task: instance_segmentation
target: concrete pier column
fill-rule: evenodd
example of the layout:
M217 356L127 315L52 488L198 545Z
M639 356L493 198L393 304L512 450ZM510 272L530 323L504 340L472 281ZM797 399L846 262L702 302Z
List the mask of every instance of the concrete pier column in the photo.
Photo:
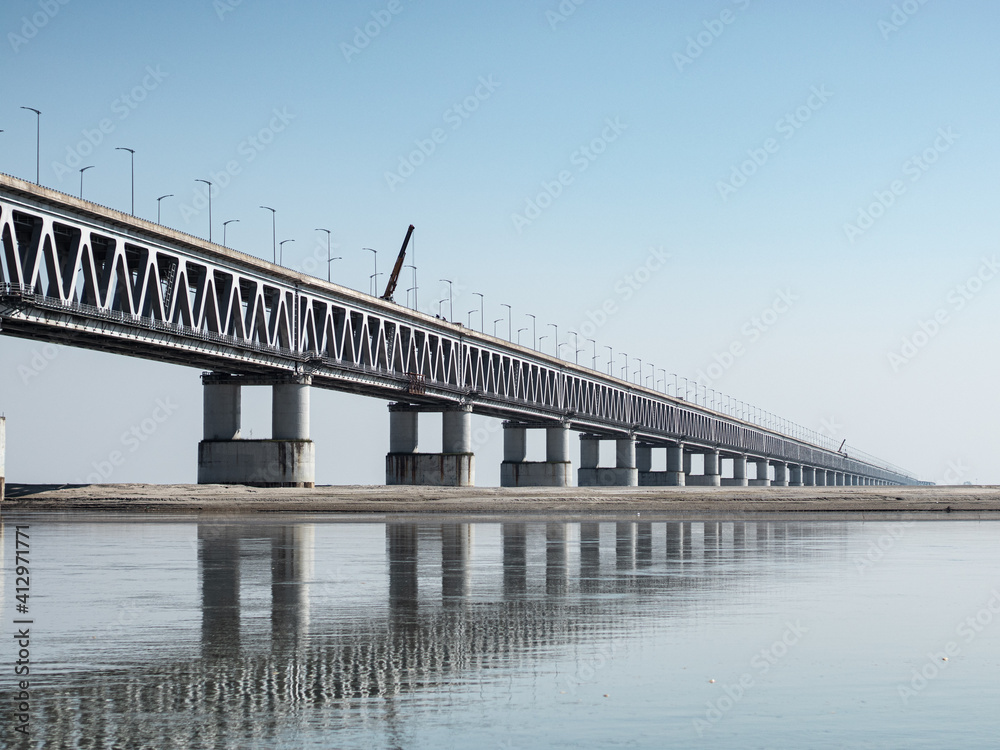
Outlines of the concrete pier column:
M4 498L5 488L5 417L0 417L0 502L2 502Z
M566 463L570 462L569 449L569 438L570 430L567 425L561 425L559 426L546 428L546 461L550 463Z
M817 468L813 471L815 471L815 486L827 486L827 472L825 469Z
M749 483L753 486L771 486L771 481L769 477L769 472L770 460L766 458L755 458L754 462L756 466L757 478Z
M634 437L616 439L616 468L623 469L636 469L636 442Z
M706 486L721 486L721 462L720 455L718 450L710 450L704 453L704 482Z
M641 473L652 471L652 446L645 444L640 444L636 446L636 468Z
M674 444L667 447L667 486L685 486L686 482L686 474L684 471L684 444Z
M789 486L788 477L788 465L784 462L777 461L773 463L775 470L775 477L772 483L773 486L780 486L785 487Z
M415 410L390 410L390 453L401 454L410 454L417 453L418 447L418 417L419 413Z
M525 461L527 456L526 428L512 423L504 423L503 427L504 445L504 462L512 462L517 463Z
M310 440L310 385L303 383L293 383L272 386L272 440Z
M802 466L802 486L813 487L811 486L816 486L816 471L814 467L806 466Z
M599 464L600 452L600 439L592 436L582 435L580 438L580 469L597 469Z
M686 477L692 475L692 458L693 454L685 450L683 454L683 471Z
M451 486L475 486L475 457L472 452L471 427L471 407L459 406L442 412L442 453L417 453L417 413L422 409L406 404L391 404L390 409L390 451L386 456L386 485Z
M748 481L746 475L746 467L747 459L745 455L738 455L733 457L733 477L732 481L734 486L748 486Z
M460 407L444 411L442 415L442 452L446 454L471 454L471 418L472 414L471 407Z
M228 384L206 383L203 387L203 418L204 440L214 441L221 440L235 440L240 439L241 424L241 386L237 384Z
M844 486L845 482L845 476L843 472L835 472L835 486Z
M572 467L569 455L569 426L564 424L553 427L546 427L546 461L527 461L526 431L527 427L513 423L504 423L504 460L501 466L501 486L508 487L570 486Z
M209 373L203 376L204 392L204 438L199 445L198 484L241 484L255 486L310 488L315 484L315 450L310 438L309 393L312 379L307 376L282 377L277 379ZM272 436L270 440L243 440L240 433L241 407L241 389L243 385L272 386Z
M803 466L799 464L788 464L789 479L788 486L803 486Z

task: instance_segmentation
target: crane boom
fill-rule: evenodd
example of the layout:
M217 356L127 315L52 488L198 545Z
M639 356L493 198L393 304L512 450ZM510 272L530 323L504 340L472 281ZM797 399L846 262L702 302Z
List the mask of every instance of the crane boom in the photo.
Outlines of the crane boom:
M397 258L384 292L381 299L391 301L393 301L393 297L403 265L406 251L409 242L415 226L410 225L408 229Z

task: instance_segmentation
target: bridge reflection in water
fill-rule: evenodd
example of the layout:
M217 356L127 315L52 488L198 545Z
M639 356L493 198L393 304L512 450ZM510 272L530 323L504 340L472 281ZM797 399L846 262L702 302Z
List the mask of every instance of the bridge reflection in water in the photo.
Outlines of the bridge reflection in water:
M580 646L669 628L695 610L720 609L755 576L765 578L777 569L767 561L834 554L847 544L846 524L761 522L516 522L493 524L447 523L385 523L385 549L369 557L369 570L381 570L381 580L359 581L338 573L337 550L326 547L317 561L315 524L199 523L197 551L201 617L200 652L191 658L169 656L177 650L152 648L133 666L59 674L35 694L43 709L35 718L35 731L53 746L134 747L300 747L310 738L376 732L387 747L404 743L404 702L446 690L449 695L537 671L549 660L564 658ZM270 586L270 624L245 600L248 591L262 603ZM372 592L345 598L341 589L360 586ZM356 525L333 524L339 531Z

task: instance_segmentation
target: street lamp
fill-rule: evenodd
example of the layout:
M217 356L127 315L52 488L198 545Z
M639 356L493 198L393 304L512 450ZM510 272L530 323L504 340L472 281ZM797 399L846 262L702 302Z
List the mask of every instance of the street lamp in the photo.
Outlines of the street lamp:
M578 355L580 350L578 345L579 343L579 334L576 332L571 330L567 332L574 334L575 363L575 364L579 365L579 360Z
M536 316L532 314L526 314L526 316L532 318L533 324L532 328L533 334L533 349L537 351L538 349L538 341L536 333Z
M613 355L613 347L607 345L603 346L609 350L608 367L608 372L609 376L612 375Z
M519 328L517 332L518 333L518 337L517 342L519 346L520 344L520 336L521 332L528 330L527 327L522 327L524 328Z
M597 360L596 351L596 342L594 339L586 338L585 340L592 342L592 369L596 371L596 358Z
M22 106L21 109L32 111L36 114L36 185L39 184L40 174L40 118L41 112L35 108Z
M328 241L328 256L327 260L328 268L328 282L332 281L331 280L331 266L332 262L331 251L331 230L322 228L318 228L314 231L326 232Z
M116 147L116 150L122 150L130 153L131 163L131 215L135 215L134 204L134 156L135 152L134 149L123 147Z
M417 310L418 305L417 302L417 293L418 289L417 282L417 267L413 264L408 264L404 267L412 269L412 280L413 286L407 289L407 296L411 290L415 293L413 296L414 300L412 309Z
M444 298L439 300L439 308L438 317L443 319L443 314L442 316L443 308L443 302L448 300L446 299L448 298Z
M367 250L373 252L374 265L373 274L370 278L370 292L374 297L375 291L374 285L371 280L375 279L378 275L377 268L377 250L370 248L366 247L362 250Z
M449 320L453 320L453 282L448 279L440 279L439 282L445 282L449 284Z
M478 310L474 309L467 312L467 326L471 331L471 318L473 313L478 312L476 311Z
M276 209L263 205L258 207L272 212L272 233L273 255L273 261L271 262L277 263L276 225Z
M622 352L623 358L624 356L625 363L622 369L626 381L628 381L627 373L628 365L628 360L629 358L626 352Z
M559 346L558 325L549 323L548 326L554 327L555 341L555 355L558 359L559 355Z
M289 242L294 242L294 239L285 239L279 243L279 265L283 265L283 245Z
M195 181L205 183L208 187L207 193L208 193L209 223L209 232L208 239L210 243L212 240L212 197L211 193L212 185L210 181L196 178Z
M228 220L223 223L223 228L224 232L223 239L223 246L228 247L226 239L227 235L227 225L231 223L239 223L240 220Z
M161 196L157 198L157 224L161 224L161 201L166 198L175 196L172 194L167 194Z
M497 323L502 321L503 319L504 318L494 319L494 329L493 336L496 337L496 325Z
M80 171L80 189L79 196L82 200L83 194L83 176L85 171L89 169L94 168L94 165L91 165L80 168L79 173Z
M508 310L508 341L512 341L512 309L509 304L501 303L501 307L506 307Z
M481 332L484 333L484 296L482 293L474 292L473 295L480 297L480 306L479 310L480 314Z

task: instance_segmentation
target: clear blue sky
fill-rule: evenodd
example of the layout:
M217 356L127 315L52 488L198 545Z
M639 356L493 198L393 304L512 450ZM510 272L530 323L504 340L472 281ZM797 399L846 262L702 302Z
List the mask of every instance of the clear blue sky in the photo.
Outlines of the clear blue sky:
M464 321L485 294L487 330L512 304L515 330L538 315L540 333L592 332L603 367L608 345L669 373L714 376L712 386L907 467L929 480L999 482L996 380L1000 279L995 279L997 141L998 6L985 2L601 2L275 2L226 0L157 4L8 1L1 10L0 170L33 179L35 118L20 105L42 110L41 183L76 195L86 165L84 197L116 208L129 209L128 156L115 146L136 149L136 213L153 220L162 194L163 224L204 236L209 228L196 177L226 183L213 198L214 236L227 219L229 245L266 258L271 252L270 204L277 209L278 240L288 238L286 265L310 270L326 249L319 225L333 230L336 281L367 291L374 247L387 271L409 222L415 224L421 307L436 313L444 276L456 280L455 317ZM178 410L115 471L114 481L194 481L202 399L198 371L0 338L0 406L9 418L8 474L12 481L76 481L121 444L121 435L170 397ZM322 483L381 482L389 423L382 402L322 392L314 395L313 424ZM496 484L502 441L495 431L478 450L479 484ZM267 393L246 393L246 429L269 435ZM654 248L671 257L650 275L643 270ZM742 353L730 366L707 369L735 344ZM615 311L600 327L587 325L609 300ZM931 337L921 330L940 310L946 317ZM361 440L347 438L338 424L361 425ZM422 449L440 441L428 422Z

